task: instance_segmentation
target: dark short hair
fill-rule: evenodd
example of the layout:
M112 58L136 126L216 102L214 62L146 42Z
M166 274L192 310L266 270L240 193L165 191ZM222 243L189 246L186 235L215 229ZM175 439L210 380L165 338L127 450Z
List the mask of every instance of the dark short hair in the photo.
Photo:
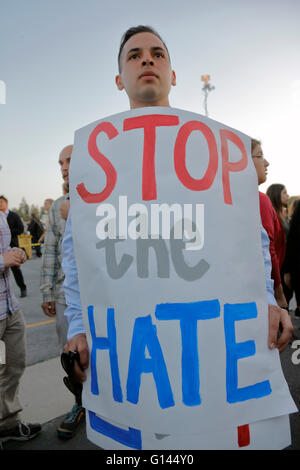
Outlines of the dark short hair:
M123 35L121 39L121 41L118 56L118 64L119 72L121 72L121 67L120 60L122 51L127 41L133 36L140 33L144 33L146 32L151 33L158 37L161 40L167 51L170 60L170 57L168 49L165 43L157 31L153 28L149 26L141 25L138 26L129 28Z
M8 202L7 198L3 195L0 195L0 199L2 199L6 201L7 204Z

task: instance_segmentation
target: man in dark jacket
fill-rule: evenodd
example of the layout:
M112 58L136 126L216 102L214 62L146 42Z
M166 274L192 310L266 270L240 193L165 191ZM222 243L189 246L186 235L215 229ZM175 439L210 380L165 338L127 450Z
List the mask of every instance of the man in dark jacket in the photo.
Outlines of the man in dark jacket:
M0 198L0 210L5 214L11 233L11 240L10 247L18 247L18 236L24 232L24 226L19 215L17 213L13 212L8 209L8 200L2 195ZM27 293L27 289L24 280L22 272L19 266L11 267L15 280L21 291L21 297L26 297Z
M35 213L32 213L30 222L28 226L28 230L30 233L32 237L32 243L34 244L38 244L35 246L36 254L39 258L40 257L42 256L41 249L39 242L39 240L42 235L44 231L42 224L38 218L37 217Z

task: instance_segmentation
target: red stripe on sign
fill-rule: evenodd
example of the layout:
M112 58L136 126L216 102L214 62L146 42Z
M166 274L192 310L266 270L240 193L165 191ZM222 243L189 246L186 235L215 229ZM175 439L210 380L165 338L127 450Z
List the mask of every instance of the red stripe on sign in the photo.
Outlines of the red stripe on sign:
M250 443L250 430L249 425L238 426L238 443L239 447L245 447L249 445Z

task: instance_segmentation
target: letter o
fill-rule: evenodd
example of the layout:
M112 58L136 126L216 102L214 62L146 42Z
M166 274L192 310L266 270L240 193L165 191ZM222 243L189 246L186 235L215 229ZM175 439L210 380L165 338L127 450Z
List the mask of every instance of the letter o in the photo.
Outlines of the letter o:
M179 131L176 139L174 151L174 161L175 171L178 178L184 186L191 190L196 191L206 190L209 189L213 182L217 172L218 166L218 154L216 141L213 133L209 127L200 121L189 121L182 126ZM191 133L196 130L202 132L207 142L209 150L209 163L205 175L199 179L193 178L189 173L186 167L186 143Z

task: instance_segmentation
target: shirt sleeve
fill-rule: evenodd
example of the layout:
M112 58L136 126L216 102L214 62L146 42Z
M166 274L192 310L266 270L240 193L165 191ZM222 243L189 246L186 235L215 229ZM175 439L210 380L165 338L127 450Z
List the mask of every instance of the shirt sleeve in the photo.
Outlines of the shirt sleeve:
M277 288L281 284L281 280L279 262L275 246L275 221L274 216L276 216L275 212L271 203L267 196L260 194L260 209L262 224L267 233L269 240L269 251L271 259L271 276L274 281L274 287Z
M55 202L54 202L49 212L49 216L48 223L46 228L46 232L44 244L44 251L42 261L40 284L40 289L42 293L42 302L48 302L55 301L55 287L57 278L58 266L58 252L59 234L57 230L56 222L55 217Z
M69 326L67 340L80 333L85 333L82 315L82 311L78 278L78 274L73 242L70 211L68 216L62 244L62 267L65 275L65 279L63 284L63 288L65 295L67 307L64 313L67 318Z
M0 270L1 272L5 270L5 268L4 259L2 254L0 254Z
M274 296L274 282L271 278L271 271L272 267L270 254L269 249L269 240L268 235L262 224L260 225L261 235L262 249L264 261L265 268L266 282L266 288L267 292L268 304L273 305L277 305L277 303Z
M0 237L1 241L0 248L0 271L2 274L5 270L9 269L5 266L4 260L3 253L11 250L11 247L9 246L11 239L11 233L5 216L1 210L0 212ZM6 238L6 242L5 244L5 240Z

